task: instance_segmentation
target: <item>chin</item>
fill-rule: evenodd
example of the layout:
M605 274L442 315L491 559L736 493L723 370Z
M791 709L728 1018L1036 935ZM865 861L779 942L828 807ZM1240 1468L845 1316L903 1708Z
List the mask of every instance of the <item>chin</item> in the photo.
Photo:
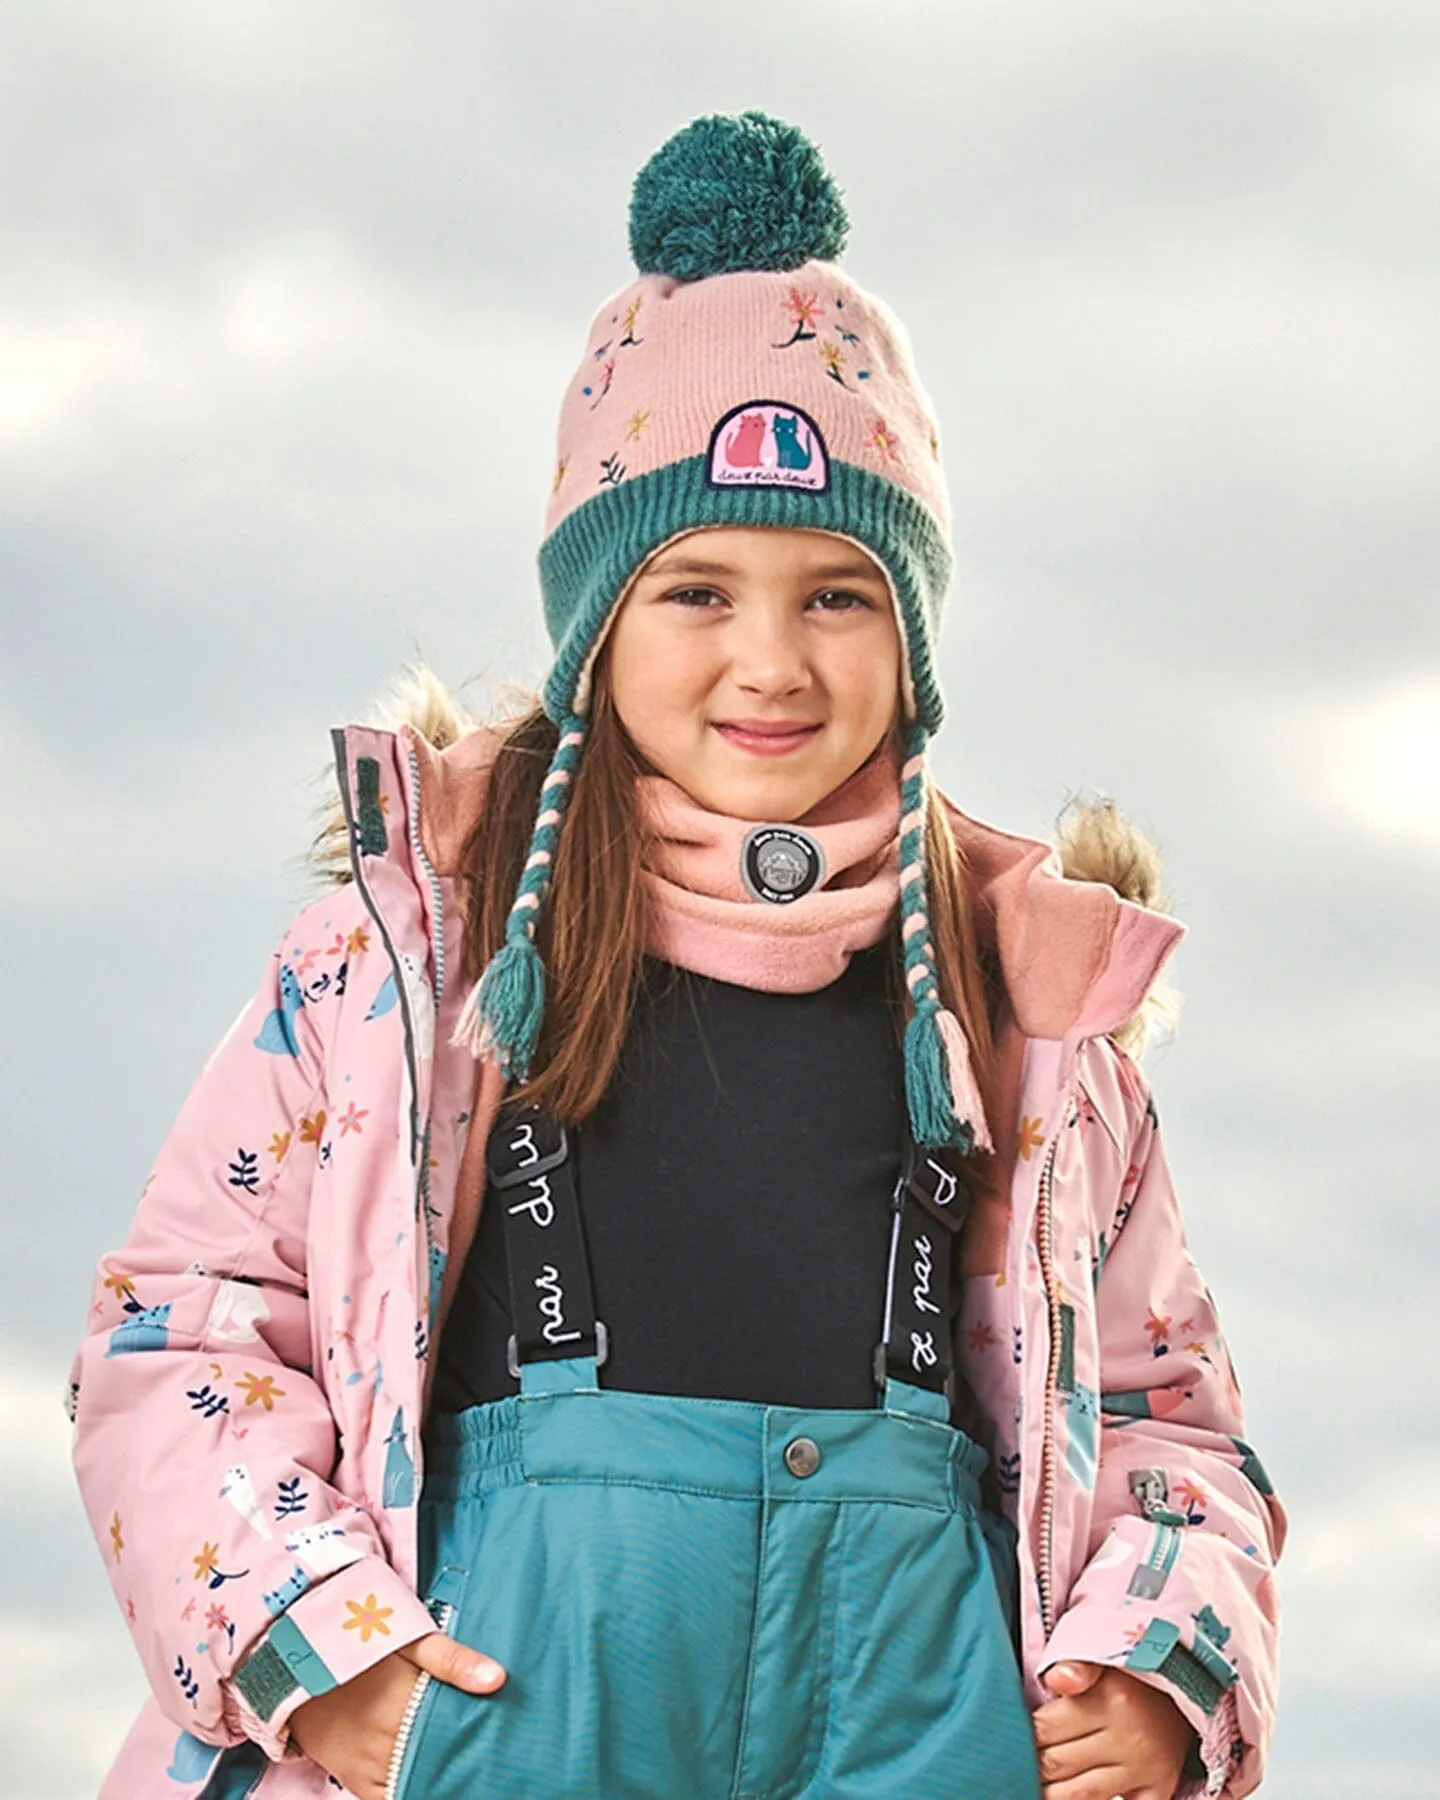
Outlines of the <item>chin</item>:
M794 823L821 801L830 790L813 781L802 783L792 780L755 779L750 781L718 783L697 797L710 809L729 816L776 823Z

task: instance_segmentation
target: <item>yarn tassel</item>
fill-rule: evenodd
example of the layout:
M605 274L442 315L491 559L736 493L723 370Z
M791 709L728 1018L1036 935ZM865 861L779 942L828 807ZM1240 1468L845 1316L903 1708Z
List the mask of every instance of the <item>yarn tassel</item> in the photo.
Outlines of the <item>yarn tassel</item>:
M470 1049L477 1056L494 1056L506 1081L526 1080L540 1034L545 1002L545 968L537 947L527 936L507 941L486 966L470 997L451 1041Z
M973 1148L992 1153L994 1148L982 1097L975 1075L968 1040L958 1019L947 1009L941 1009L936 1018L936 1024L945 1052L948 1077L948 1090L954 1115L969 1128Z
M972 1124L959 1116L952 1096L946 1044L939 1025L940 1011L927 1008L914 1014L906 1026L904 1049L906 1092L911 1131L917 1143L926 1149L951 1145L967 1156L977 1138Z

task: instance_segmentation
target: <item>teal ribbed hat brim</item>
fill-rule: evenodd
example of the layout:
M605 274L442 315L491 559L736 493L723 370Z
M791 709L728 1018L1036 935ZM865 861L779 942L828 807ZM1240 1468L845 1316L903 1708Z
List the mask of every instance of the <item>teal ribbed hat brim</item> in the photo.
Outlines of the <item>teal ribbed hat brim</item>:
M596 494L566 516L541 546L538 557L546 621L557 655L542 692L546 713L558 723L572 713L581 674L614 605L635 571L660 545L682 533L711 526L764 526L833 531L861 542L889 572L900 604L918 720L932 735L942 722L943 703L933 663L934 636L953 565L952 553L931 513L898 484L852 464L833 460L827 492L770 487L712 486L707 479L707 456L701 455L671 463Z

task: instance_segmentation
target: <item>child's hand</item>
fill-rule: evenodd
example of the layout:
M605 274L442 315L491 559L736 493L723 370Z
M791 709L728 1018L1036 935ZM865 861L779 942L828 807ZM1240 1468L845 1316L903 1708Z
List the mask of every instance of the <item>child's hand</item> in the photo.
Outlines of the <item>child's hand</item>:
M507 1678L502 1666L437 1631L393 1652L359 1675L296 1708L290 1719L290 1734L305 1755L336 1778L358 1800L383 1800L386 1781L398 1731L419 1669L452 1686L478 1694L494 1692Z
M1057 1698L1040 1707L1033 1716L1045 1800L1172 1800L1194 1734L1189 1723L1168 1696L1125 1672L1089 1662L1057 1662L1041 1678Z

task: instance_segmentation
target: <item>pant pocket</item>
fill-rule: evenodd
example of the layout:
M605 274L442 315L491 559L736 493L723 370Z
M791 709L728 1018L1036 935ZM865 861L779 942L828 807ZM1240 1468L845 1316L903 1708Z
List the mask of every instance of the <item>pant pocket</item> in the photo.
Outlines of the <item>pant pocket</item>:
M433 1706L436 1680L428 1671L419 1672L397 1731L384 1788L384 1800L402 1800L429 1713ZM459 1612L469 1574L468 1568L455 1564L444 1564L436 1572L426 1596L426 1604L439 1630L449 1633Z

